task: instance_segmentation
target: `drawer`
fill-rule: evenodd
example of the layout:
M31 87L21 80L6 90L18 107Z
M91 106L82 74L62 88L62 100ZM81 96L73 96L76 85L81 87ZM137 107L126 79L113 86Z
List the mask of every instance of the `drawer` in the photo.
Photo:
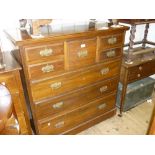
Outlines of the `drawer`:
M67 42L67 49L68 61L68 65L69 69L77 69L83 67L89 66L93 64L95 64L96 56L96 38L88 38L90 39L85 39L81 40L71 41Z
M100 51L99 52L99 60L100 62L104 61L108 61L112 59L115 59L121 56L122 56L122 47L117 47L119 48L114 48L106 50Z
M117 35L102 37L100 37L100 42L99 51L100 51L111 48L118 46L122 47L124 39L124 35L122 34L117 34Z
M4 74L0 74L0 83L5 84L5 85L9 90L11 94L14 93L19 92L17 84L15 77L15 75L10 73L2 73Z
M76 72L66 73L65 75L55 78L48 80L43 81L41 82L33 83L31 87L32 91L31 89L33 100L34 101L40 100L42 99L59 95L88 85L91 84L95 83L95 82L107 79L114 77L119 74L120 68L119 70L121 61L117 61L106 63L99 64L92 67L88 68L84 70L80 70Z
M64 115L60 116L56 118L50 118L38 121L38 126L40 135L41 134L61 134L65 131L69 130L75 127L81 123L83 123L91 119L101 115L115 108L115 102L116 94L114 94L104 98L100 98L92 102L77 109L71 112Z
M118 83L118 78L115 78L111 80L108 80L96 83L87 87L85 87L83 88L68 94L61 96L59 96L48 101L39 102L35 104L35 109L36 115L38 119L42 119L51 116L61 115L67 112L77 108L83 105L85 105L93 100L97 99L95 98L103 97L108 94L113 92L116 91Z
M151 75L155 73L155 61L150 61L148 62L147 62L143 64L129 68L128 77L128 81L130 82L144 78Z
M64 60L59 60L55 61L37 64L32 65L28 65L28 70L30 80L31 79L39 79L49 77L56 74L60 73L64 71Z
M62 43L60 42L61 43L56 43L50 44L38 45L37 47L37 45L33 47L26 47L25 50L26 61L30 62L33 61L37 61L37 62L39 61L40 62L53 59L58 59L62 57L63 54L64 56L64 45L62 41Z

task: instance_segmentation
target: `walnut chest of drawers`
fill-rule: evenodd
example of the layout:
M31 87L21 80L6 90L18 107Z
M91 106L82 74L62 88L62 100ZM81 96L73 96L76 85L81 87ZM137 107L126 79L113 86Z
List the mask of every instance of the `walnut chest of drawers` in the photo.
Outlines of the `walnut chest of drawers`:
M125 33L128 27L123 26L119 28L110 28L106 30L93 30L84 32L65 34L58 34L44 37L44 38L35 39L28 35L26 31L20 31L20 38L16 38L8 33L6 33L7 35L14 44L19 47L19 53L15 54L21 63L23 67L30 103L36 131L37 134L75 134L101 121L114 115L116 111L115 101L116 103L116 94L120 73L120 69L122 58L122 51Z

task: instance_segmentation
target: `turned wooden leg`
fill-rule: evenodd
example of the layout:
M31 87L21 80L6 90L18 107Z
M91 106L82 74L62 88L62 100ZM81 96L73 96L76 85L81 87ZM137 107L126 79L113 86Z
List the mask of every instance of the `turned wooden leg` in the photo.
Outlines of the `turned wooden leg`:
M132 55L134 43L135 35L136 29L136 25L131 25L130 35L129 42L129 47L128 49L127 60L126 60L129 64L132 60Z
M122 113L123 111L125 98L126 94L127 84L125 84L127 83L123 84L121 95L120 104L120 114L119 112L118 116L122 117Z
M145 48L146 46L147 39L149 26L149 23L147 23L145 27L144 36L143 41L142 39L143 44L142 42L142 48Z

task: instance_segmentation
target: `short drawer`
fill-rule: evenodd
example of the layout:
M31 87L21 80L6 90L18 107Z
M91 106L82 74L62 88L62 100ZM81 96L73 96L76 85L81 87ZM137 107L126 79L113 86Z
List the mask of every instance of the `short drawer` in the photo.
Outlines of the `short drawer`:
M14 74L8 73L2 73L4 74L0 74L0 83L5 85L9 90L11 94L14 93L19 92L19 91L16 80Z
M115 102L116 94L115 94L102 98L100 98L92 102L77 109L71 112L64 115L60 116L56 118L50 118L38 121L39 134L64 134L62 133L73 128L81 123L83 123L91 119L101 115L115 108Z
M154 61L147 62L140 65L139 65L129 68L128 77L128 81L130 82L144 78L153 74L154 74L155 70L155 61L153 60Z
M117 35L102 37L100 37L100 42L99 51L100 51L111 48L118 46L122 46L123 44L124 39L124 35L122 34L117 34Z
M93 100L97 99L95 98L103 97L108 94L113 92L117 89L118 81L118 77L115 78L110 80L108 80L96 83L78 90L65 95L50 99L49 101L44 101L36 103L35 104L35 110L37 118L37 119L41 119L53 116L60 115L61 113L61 115L67 112L77 108L83 105L85 105L92 101Z
M30 62L33 61L42 61L40 62L44 61L54 59L60 58L63 54L64 56L64 46L63 41L61 44L61 42L59 43L47 44L41 45L37 45L33 47L34 46L30 47L25 47L25 51L26 61Z
M68 61L68 65L69 69L77 69L83 67L89 66L93 64L95 64L96 54L96 38L91 38L87 39L83 39L74 41L71 41L67 42L67 49Z
M99 51L99 60L100 62L105 61L112 60L110 59L115 59L121 56L122 54L122 47L117 47L119 48L114 48L106 50Z
M49 77L56 74L60 73L64 71L64 60L57 60L55 61L43 63L38 64L28 65L28 71L30 80L31 79L40 79L45 77Z
M95 82L107 79L114 77L119 74L120 69L119 71L121 61L119 60L117 60L117 61L99 64L92 67L88 68L84 70L80 70L76 72L66 73L65 75L55 78L48 80L43 81L41 82L33 83L31 87L32 95L34 101L40 100L46 98L56 96L61 94L66 93L70 91L75 90L82 87L95 83Z

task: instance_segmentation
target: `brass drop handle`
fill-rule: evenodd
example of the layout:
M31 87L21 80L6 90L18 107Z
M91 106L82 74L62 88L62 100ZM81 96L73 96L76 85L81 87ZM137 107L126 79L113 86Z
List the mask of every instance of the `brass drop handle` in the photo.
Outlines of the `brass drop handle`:
M77 54L79 58L82 58L88 56L88 51L86 50L81 50L83 51L79 51Z
M41 68L43 69L41 69L43 73L46 73L54 71L54 66L52 65L47 65L43 67Z
M106 53L107 57L112 57L116 56L116 54L115 50L112 50Z
M50 48L45 48L45 49L40 51L40 56L45 57L49 56L53 54L53 50Z
M117 42L117 38L116 37L112 37L108 39L108 43L111 44L115 44Z
M59 89L62 85L62 83L61 82L57 82L52 84L51 85L50 87L54 90Z
M62 122L59 122L55 124L55 128L60 128L64 126L64 121L60 121Z
M62 108L63 104L64 106L64 102L60 101L62 102L60 102L53 104L53 108L56 109L58 109Z
M100 92L102 93L106 91L107 91L108 87L106 86L104 86L100 88Z
M105 108L106 107L106 103L104 103L98 106L99 111L100 110Z
M102 75L104 75L108 73L109 72L109 68L107 68L109 67L105 68L100 71Z

